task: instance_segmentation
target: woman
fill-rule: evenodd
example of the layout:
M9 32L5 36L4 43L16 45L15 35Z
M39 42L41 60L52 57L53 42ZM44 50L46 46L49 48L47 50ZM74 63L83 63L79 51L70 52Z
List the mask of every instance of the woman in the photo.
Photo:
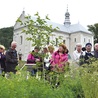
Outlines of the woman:
M42 61L42 60L39 53L40 50L39 47L36 46L32 52L28 55L27 62L29 64L35 64L39 62L40 64ZM31 72L33 76L34 75L35 75L37 71L36 67L34 70L33 68ZM42 71L42 65L41 68L38 69Z
M39 47L36 46L33 51L29 54L27 59L27 63L34 64L38 63L36 62L41 62L41 58L39 56Z
M2 45L0 45L0 69L1 73L2 71L6 72L5 60L5 56L4 51L5 53L5 47Z
M68 54L66 53L67 49L67 48L64 44L60 44L59 47L59 49L55 52L53 54L51 60L51 66L53 71L55 68L59 68L63 69L66 64L66 63L68 60Z
M50 54L52 55L54 52L54 47L51 45L49 45L48 48Z

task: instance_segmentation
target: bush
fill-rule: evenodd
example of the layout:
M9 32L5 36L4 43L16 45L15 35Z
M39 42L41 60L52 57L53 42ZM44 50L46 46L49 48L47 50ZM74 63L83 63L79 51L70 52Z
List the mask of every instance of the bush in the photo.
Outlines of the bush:
M0 98L98 98L98 65L98 61L94 61L88 65L86 64L80 67L76 68L75 69L72 65L71 69L67 67L68 70L64 70L66 71L62 73L54 72L47 72L46 70L47 73L45 77L45 78L40 78L39 73L38 71L37 76L31 76L26 70L18 71L17 74L13 74L11 73L7 75L5 76L7 77L0 76L0 89L1 95L0 93ZM48 78L46 78L47 75Z

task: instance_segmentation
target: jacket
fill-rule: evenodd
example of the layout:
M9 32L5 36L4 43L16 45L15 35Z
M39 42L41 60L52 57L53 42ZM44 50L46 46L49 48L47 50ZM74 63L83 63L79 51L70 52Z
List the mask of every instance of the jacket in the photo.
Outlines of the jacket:
M58 51L57 51L53 53L51 60L51 66L55 66L56 65L61 68L62 67L66 65L65 63L68 61L68 54L65 53L60 56Z
M6 69L5 64L5 59L6 61L5 56L6 55L0 52L0 65L3 71L4 70L5 71Z
M16 50L12 50L10 47L9 49L6 53L6 68L7 72L16 72L15 68L18 64L18 62L17 51Z
M35 53L33 52L29 54L27 58L27 63L31 63L32 64L36 63L36 59L40 59L40 61L42 61L41 58L40 58L38 53Z
M94 57L94 52L90 51L92 52L86 52L88 51L84 52L80 55L80 62L79 60L80 66L84 64L89 64L89 62L90 58Z

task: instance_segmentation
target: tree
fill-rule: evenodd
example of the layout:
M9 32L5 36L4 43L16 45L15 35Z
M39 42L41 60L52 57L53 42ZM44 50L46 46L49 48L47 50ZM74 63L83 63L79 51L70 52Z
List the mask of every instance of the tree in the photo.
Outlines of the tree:
M4 45L7 50L10 46L10 44L13 39L13 27L7 27L5 28L1 28L0 31L0 44Z
M91 31L94 35L94 43L98 43L98 23L97 23L93 25L89 25L87 26L89 31Z
M26 27L26 29L24 28L22 32L23 33L25 33L30 36L26 38L28 39L26 40L32 41L32 46L39 46L41 50L42 49L44 49L42 48L47 46L47 43L51 42L50 43L50 44L55 45L56 41L54 40L50 41L52 40L49 40L50 36L54 36L53 35L52 33L60 28L57 28L59 27L53 28L52 25L48 25L48 20L51 20L47 17L49 16L45 16L45 19L41 19L41 16L40 18L38 11L35 15L36 19L34 21L30 15L26 16L25 17L25 21L23 21L19 19L16 21L21 23L20 24L24 26L25 27ZM55 39L58 41L58 45L60 43L62 42L60 42L62 38L61 37L61 36ZM43 58L46 57L42 54L41 53L41 57ZM44 73L44 66L43 68L43 75Z
M32 46L39 46L41 47L39 48L44 47L48 44L47 43L55 44L55 41L53 40L49 42L49 37L52 36L52 32L53 32L59 29L58 27L54 28L53 29L52 25L48 25L47 22L47 21L51 19L48 18L48 14L46 17L45 15L45 19L41 19L41 16L40 18L38 11L34 16L36 17L36 21L35 19L34 21L30 15L26 16L25 15L25 20L27 21L23 22L19 19L18 18L17 22L20 22L22 26L23 25L27 27L27 29L23 29L22 33L26 33L26 34L30 36L26 38L28 39L27 40L33 41L32 42ZM60 39L61 39L61 37L57 38Z

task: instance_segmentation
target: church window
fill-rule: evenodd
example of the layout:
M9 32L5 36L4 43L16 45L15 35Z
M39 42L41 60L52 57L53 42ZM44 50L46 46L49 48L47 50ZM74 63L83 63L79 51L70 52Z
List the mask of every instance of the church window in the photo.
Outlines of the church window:
M74 42L76 42L76 38L75 37Z
M20 44L24 43L23 42L23 38L24 37L20 36Z
M58 38L56 38L56 47L58 44Z
M73 49L76 50L76 47Z
M84 41L85 43L85 39L84 37Z
M67 43L66 42L66 40L63 40L63 44Z

